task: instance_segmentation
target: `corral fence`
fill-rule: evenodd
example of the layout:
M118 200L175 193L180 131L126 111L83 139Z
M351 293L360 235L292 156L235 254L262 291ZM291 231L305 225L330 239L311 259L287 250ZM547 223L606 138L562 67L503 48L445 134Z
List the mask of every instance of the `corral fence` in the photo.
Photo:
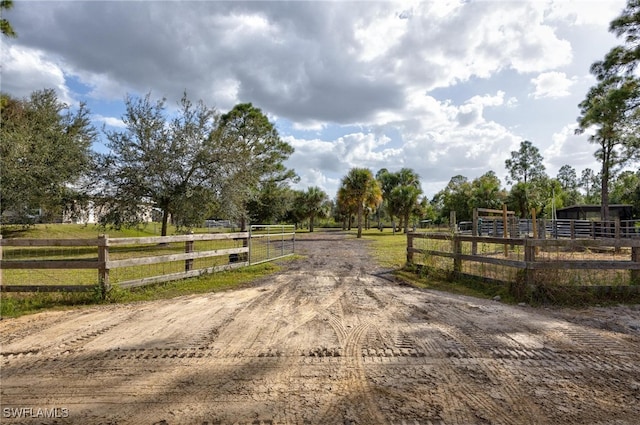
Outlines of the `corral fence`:
M129 288L199 276L204 274L256 264L295 254L295 227L291 225L254 226L246 232L193 234L159 237L112 238L102 234L96 239L0 239L0 291L5 292L71 292L94 291L99 288L104 295L112 285Z
M415 232L407 234L407 263L450 272L457 276L468 276L510 284L519 283L530 289L548 284L590 288L596 292L603 291L639 292L640 286L640 239L630 238L578 239L545 239L474 236L451 233L435 233Z
M466 235L504 237L506 228L506 234L511 237L518 238L530 237L544 239L559 238L582 239L617 238L640 238L640 220L622 220L618 219L605 221L599 220L553 219L536 219L534 209L531 219L518 219L513 211L478 208L474 208L472 221L463 221L455 224L455 213L452 211L451 226L455 231Z

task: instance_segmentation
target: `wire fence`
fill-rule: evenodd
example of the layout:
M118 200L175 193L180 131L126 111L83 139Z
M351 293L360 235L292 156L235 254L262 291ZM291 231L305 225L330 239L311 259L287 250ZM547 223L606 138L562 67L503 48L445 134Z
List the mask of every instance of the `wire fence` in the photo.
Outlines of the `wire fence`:
M604 286L621 286L640 285L640 239L546 239L477 237L455 234L413 233L408 235L407 254L407 262L455 274L471 276L508 283L526 282L531 285L558 285L587 287Z
M252 225L250 228L250 237L249 239L250 247L249 251L250 255L250 264L256 264L284 257L295 253L295 225Z

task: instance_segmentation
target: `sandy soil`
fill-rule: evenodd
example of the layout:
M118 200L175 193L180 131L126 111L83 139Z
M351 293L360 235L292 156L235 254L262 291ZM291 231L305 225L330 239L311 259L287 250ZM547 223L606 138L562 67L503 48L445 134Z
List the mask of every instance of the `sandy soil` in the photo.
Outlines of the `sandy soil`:
M155 302L103 306L63 312L50 312L0 322L1 362L0 423L17 424L406 424L638 424L640 419L640 306L575 310L538 309L415 289L399 283L372 262L367 253L367 243L336 233L316 233L297 240L297 250L308 257L288 264L285 271L241 290Z

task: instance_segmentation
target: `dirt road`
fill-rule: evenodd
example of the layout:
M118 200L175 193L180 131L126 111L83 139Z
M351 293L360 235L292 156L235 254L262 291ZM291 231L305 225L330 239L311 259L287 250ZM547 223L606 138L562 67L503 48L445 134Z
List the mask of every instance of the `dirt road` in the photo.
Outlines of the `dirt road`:
M364 242L336 233L317 233L297 241L297 250L308 257L288 264L286 271L242 290L162 301L39 314L0 322L1 386L0 423L57 424L421 424L638 424L640 420L640 307L595 308L581 311L535 309L416 289L401 285L371 262Z

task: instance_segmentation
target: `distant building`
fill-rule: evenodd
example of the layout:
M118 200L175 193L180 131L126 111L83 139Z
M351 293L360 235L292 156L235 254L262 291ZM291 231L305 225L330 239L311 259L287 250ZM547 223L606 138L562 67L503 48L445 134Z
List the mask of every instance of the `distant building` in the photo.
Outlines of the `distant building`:
M601 219L601 205L576 205L563 208L557 210L557 218L560 219L587 220L591 220L593 221ZM633 218L632 205L622 204L613 204L609 206L610 220L632 220Z

